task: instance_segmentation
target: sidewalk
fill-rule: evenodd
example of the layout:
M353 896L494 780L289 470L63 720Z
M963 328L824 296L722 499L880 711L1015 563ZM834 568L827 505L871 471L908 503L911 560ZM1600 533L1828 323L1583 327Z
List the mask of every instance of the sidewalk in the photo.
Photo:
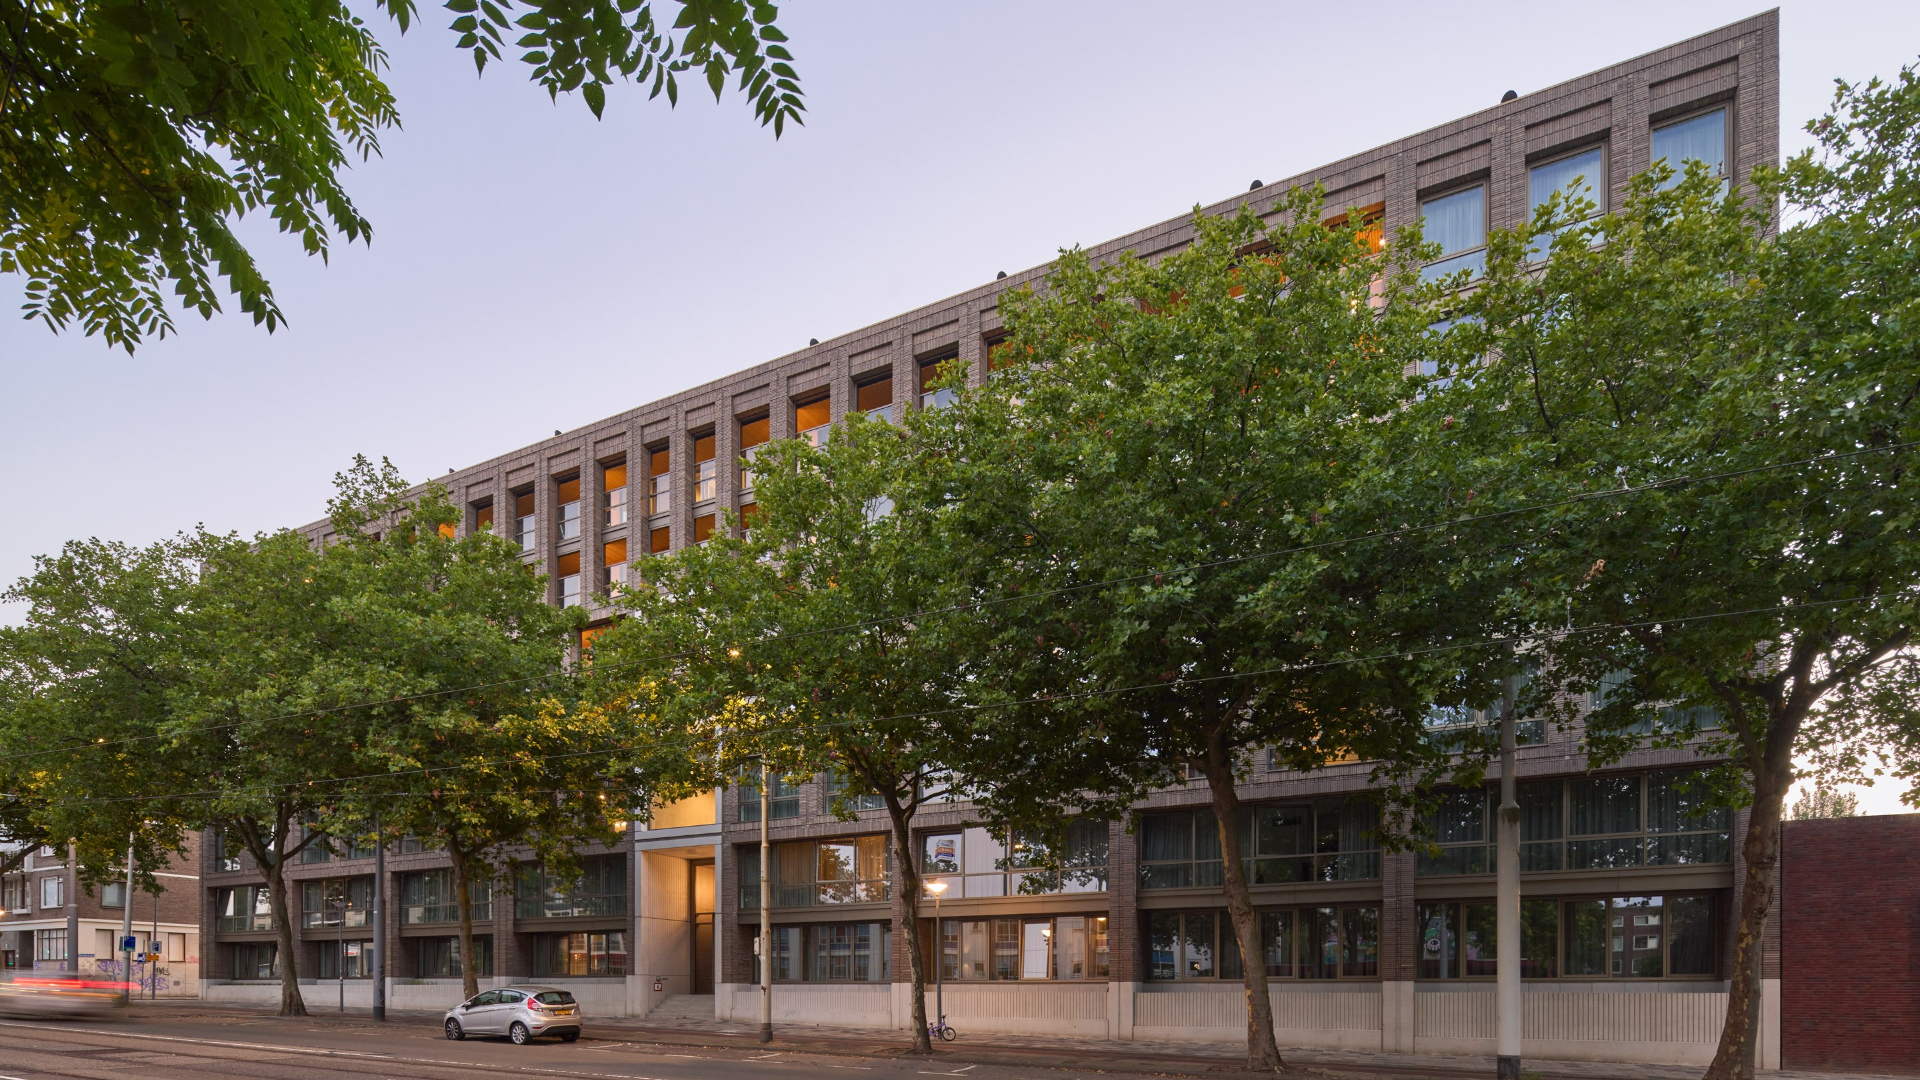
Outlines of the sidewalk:
M1157 1042L1120 1043L1106 1040L993 1034L970 1036L963 1031L956 1042L936 1045L936 1062L951 1065L983 1064L1210 1078L1245 1076L1244 1055L1228 1045ZM1489 1080L1496 1074L1493 1057L1373 1053L1281 1047L1289 1068L1343 1080L1379 1077L1394 1080ZM593 1017L587 1036L672 1046L740 1050L763 1050L755 1025L699 1019L647 1020ZM905 1032L803 1025L776 1025L772 1048L839 1055L898 1057L908 1053ZM1703 1067L1528 1060L1523 1075L1532 1080L1699 1080ZM186 1000L140 1003L134 1014L154 1017L192 1015L263 1016L269 1009ZM1764 1080L1913 1080L1913 1076L1784 1070L1757 1074ZM371 1016L366 1009L349 1009L344 1015L321 1009L303 1021L368 1024ZM440 1012L389 1010L390 1023L438 1025Z

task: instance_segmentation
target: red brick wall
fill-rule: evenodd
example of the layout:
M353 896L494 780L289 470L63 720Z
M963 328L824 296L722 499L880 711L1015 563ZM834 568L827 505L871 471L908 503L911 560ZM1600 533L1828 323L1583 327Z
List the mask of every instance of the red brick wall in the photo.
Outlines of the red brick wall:
M1920 1075L1920 814L1787 822L1783 829L1781 879L1782 1065L1787 1068L1840 1069Z

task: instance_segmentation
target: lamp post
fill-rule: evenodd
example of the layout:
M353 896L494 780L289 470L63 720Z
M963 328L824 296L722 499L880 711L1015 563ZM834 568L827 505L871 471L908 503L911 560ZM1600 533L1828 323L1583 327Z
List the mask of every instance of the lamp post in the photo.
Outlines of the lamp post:
M346 951L344 943L344 935L349 911L353 905L346 891L347 887L343 880L340 893L336 965L339 989L338 1011L344 1014L344 995L346 959Z
M130 831L127 858L122 927L119 953L123 956L122 975L122 1004L130 1001L132 989L133 964L132 957L132 899L134 880L135 834Z
M944 881L927 881L924 886L935 900L936 990L936 1023L944 1025L943 987L944 957L944 927L940 917L940 899L951 883Z
M760 878L759 883L760 933L758 939L761 991L761 1015L759 1042L768 1043L772 1041L772 1020L771 999L773 950L770 935L771 878L769 822L771 807L770 771L764 757L761 762L760 838Z

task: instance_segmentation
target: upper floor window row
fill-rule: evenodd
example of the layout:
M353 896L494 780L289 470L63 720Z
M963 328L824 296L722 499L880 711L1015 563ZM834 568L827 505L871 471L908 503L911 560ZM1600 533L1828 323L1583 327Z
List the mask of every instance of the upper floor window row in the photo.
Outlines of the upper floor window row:
M1248 881L1255 885L1316 881L1372 880L1380 876L1378 807L1363 799L1348 798L1243 807L1238 818L1239 840ZM1211 808L1142 815L1140 826L1140 869L1142 889L1216 887L1223 883L1219 829Z
M1004 843L981 827L930 834L922 839L922 871L929 883L944 883L943 899L1108 891L1109 840L1107 822L1092 818L1075 818L1069 823L1058 848L1035 835L1015 833Z

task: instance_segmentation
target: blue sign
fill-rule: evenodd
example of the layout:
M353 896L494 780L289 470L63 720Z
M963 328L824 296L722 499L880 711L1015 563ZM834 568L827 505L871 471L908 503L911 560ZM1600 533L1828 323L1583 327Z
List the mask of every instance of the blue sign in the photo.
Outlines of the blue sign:
M136 949L137 945L137 939L132 936L126 936L122 938L120 947L122 951L132 951Z

